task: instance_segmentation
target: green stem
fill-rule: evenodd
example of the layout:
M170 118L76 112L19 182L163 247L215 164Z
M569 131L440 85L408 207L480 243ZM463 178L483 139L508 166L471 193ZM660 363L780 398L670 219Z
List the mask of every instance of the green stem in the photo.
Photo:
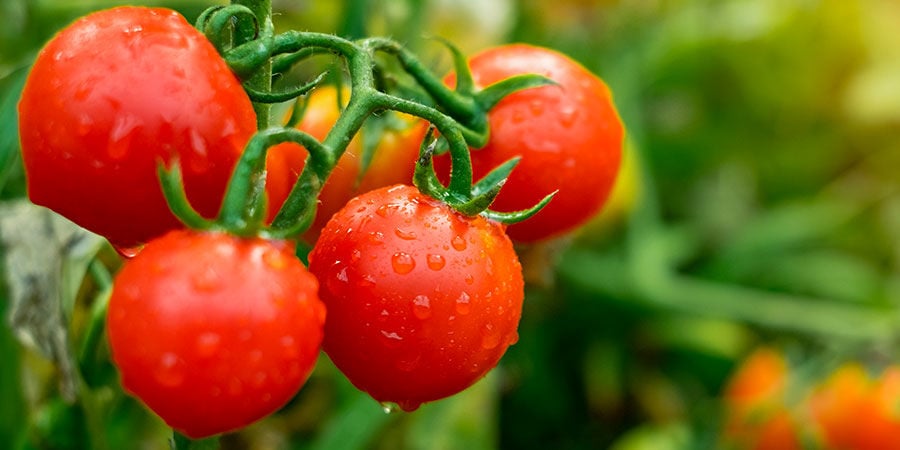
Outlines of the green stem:
M274 36L274 25L272 19L272 4L271 0L233 0L231 4L245 6L257 17L259 25L259 38L263 40L269 39ZM272 91L272 64L271 60L267 60L245 83L247 87L257 92L268 93ZM261 130L267 129L270 125L271 115L271 104L256 102L253 104L257 117L257 127Z

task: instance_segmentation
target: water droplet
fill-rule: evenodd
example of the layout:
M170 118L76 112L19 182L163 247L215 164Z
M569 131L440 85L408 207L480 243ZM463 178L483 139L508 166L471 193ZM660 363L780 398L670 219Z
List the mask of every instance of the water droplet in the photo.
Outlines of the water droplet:
M220 348L221 338L219 334L212 332L204 332L197 337L196 344L196 351L199 357L211 357L216 355Z
M471 285L474 284L474 276L471 274L466 274L464 280L467 285Z
M534 100L529 104L529 108L532 114L536 116L541 115L544 111L544 105L542 101L538 99Z
M467 315L471 310L471 299L469 295L464 290L456 300L455 305L456 312L461 315Z
M421 406L422 402L413 400L405 400L403 401L398 401L397 404L404 412L412 412L416 410Z
M566 128L570 128L575 122L578 117L579 111L570 104L562 109L559 113L560 124Z
M422 295L418 295L413 301L413 312L416 317L421 320L428 319L431 315L431 311L430 300L428 296Z
M352 250L350 259L351 263L355 263L359 261L362 257L362 252L358 249L354 249Z
M416 240L417 236L414 230L405 230L399 227L395 229L395 234L400 238L404 240Z
M382 232L374 231L375 232L370 232L368 235L368 239L370 243L379 245L384 243L384 235Z
M282 355L286 357L291 359L295 358L299 356L299 347L294 336L286 335L279 339L279 342L282 348Z
M484 332L481 344L483 349L488 350L496 348L500 343L500 335L494 328L492 324L486 324L484 328Z
M125 259L131 259L135 257L142 250L143 246L127 247L117 245L113 245L114 249L119 255Z
M289 263L289 260L284 253L275 249L270 248L262 254L262 258L263 262L270 268L276 270L281 270L287 267Z
M522 123L526 118L525 113L521 110L516 109L513 113L511 119L513 123Z
M336 275L336 279L344 283L348 283L349 279L347 272L347 267L343 267Z
M190 129L190 138L192 151L188 159L188 169L193 172L200 174L208 171L208 148L206 138L196 129Z
M129 153L131 140L133 136L135 129L140 125L140 121L132 116L127 114L118 114L109 135L107 151L108 156L114 160L122 159Z
M414 269L415 265L415 260L409 254L402 252L398 252L393 255L391 260L393 269L396 273L401 275L410 273Z
M381 330L380 333L387 339L393 341L401 341L404 339L396 332L390 332L386 330Z
M200 272L195 274L191 279L192 285L195 290L202 292L214 292L220 289L223 285L219 272L209 265Z
M376 280L374 276L370 274L365 274L357 280L357 285L361 287L370 287L376 285Z
M184 374L181 364L177 355L171 352L167 352L162 355L154 373L156 381L162 385L168 387L176 387L181 385L184 380Z
M451 240L451 244L454 249L458 251L462 251L466 249L467 245L465 239L461 236L457 235Z
M395 403L391 402L381 402L381 406L384 413L387 414L391 414L399 411L400 409L399 405Z
M505 345L509 346L513 345L517 343L519 339L519 335L517 331L513 330L512 332L506 335L505 340Z
M428 267L435 271L439 271L445 266L446 262L443 256L436 254L428 254L426 257Z

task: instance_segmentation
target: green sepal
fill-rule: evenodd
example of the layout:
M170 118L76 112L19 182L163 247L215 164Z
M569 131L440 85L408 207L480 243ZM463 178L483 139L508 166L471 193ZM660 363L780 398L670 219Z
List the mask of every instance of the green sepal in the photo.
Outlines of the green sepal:
M559 85L553 80L540 74L522 74L503 79L486 87L473 95L477 103L484 111L489 111L506 96L515 92L527 89L551 85Z
M158 177L160 181L163 194L173 214L188 227L194 229L208 229L213 227L213 222L205 218L194 209L187 198L184 186L180 163L176 160L171 163L171 168L168 170L163 162L159 162L157 169Z
M480 215L493 221L508 225L524 221L532 217L544 208L552 199L558 191L554 191L554 192L546 196L537 204L529 209L510 212L500 212L489 210L482 211Z
M414 169L413 183L421 192L431 197L445 202L449 200L449 194L447 189L439 180L433 166L433 157L438 141L434 136L434 128L433 126L428 129L420 147L420 154Z
M474 216L488 209L499 194L501 189L505 183L514 167L518 164L521 159L520 156L509 160L495 168L484 177L472 186L469 200L464 203L453 206L460 212L467 215Z

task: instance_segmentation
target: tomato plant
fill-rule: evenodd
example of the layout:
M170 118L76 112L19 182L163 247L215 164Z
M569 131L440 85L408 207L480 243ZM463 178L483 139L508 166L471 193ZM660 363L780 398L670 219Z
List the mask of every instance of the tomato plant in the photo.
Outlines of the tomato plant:
M181 225L169 210L157 180L157 164L181 162L187 196L200 213L211 218L219 209L225 186L245 143L256 129L256 118L249 98L212 44L173 10L138 7L119 7L86 15L57 34L39 53L29 75L19 103L19 128L29 196L34 203L48 207L121 247L134 247Z
M385 130L378 140L368 164L364 163L364 129L351 141L319 193L320 204L312 226L305 236L310 242L314 242L319 232L331 216L355 195L377 188L411 181L422 135L425 130L425 123L410 116L397 114L398 128ZM267 181L266 190L269 198L268 213L269 221L273 218L291 190L305 164L308 153L302 146L294 143L287 143L270 148L267 159ZM327 85L316 88L306 100L305 112L297 127L318 139L324 139L342 113L336 86ZM350 94L346 89L342 94L345 100Z
M294 247L290 243L240 238L223 233L176 230L150 242L135 258L127 262L116 278L109 305L107 324L112 357L121 374L123 387L139 398L171 426L191 437L203 437L236 429L268 415L283 405L297 392L311 371L319 353L325 310L317 295L317 281L294 255Z
M523 90L506 96L490 110L488 116L490 133L487 145L471 152L474 176L479 178L509 159L518 156L523 157L492 206L497 211L523 210L536 204L549 193L558 192L548 206L529 220L508 226L508 234L515 240L529 242L558 236L586 222L602 207L615 181L619 166L624 131L609 90L603 81L573 60L553 50L521 44L491 48L472 57L469 62L473 78L477 86L485 87L511 76L534 73L546 76L557 84ZM449 157L436 158L435 165L440 174L448 174ZM455 77L451 75L447 83L452 84Z
M471 385L495 366L508 347L518 340L517 328L521 313L523 294L521 268L511 243L500 225L478 216L466 217L409 186L400 185L371 191L353 199L328 222L310 255L310 270L321 282L320 294L330 313L325 328L324 350L352 383L380 402L393 402L405 410L414 410L422 403L452 395Z

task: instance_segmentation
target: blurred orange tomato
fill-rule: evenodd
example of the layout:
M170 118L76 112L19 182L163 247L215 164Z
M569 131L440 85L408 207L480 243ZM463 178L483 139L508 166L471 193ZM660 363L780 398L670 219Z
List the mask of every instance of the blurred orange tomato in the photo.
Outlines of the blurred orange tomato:
M783 354L775 349L761 348L752 353L737 369L725 388L723 401L725 409L725 423L722 437L725 448L756 450L798 450L802 448L799 437L799 426L786 402L785 396L789 379L789 366Z
M405 114L396 113L400 127L387 129L379 140L365 173L361 174L363 163L363 130L353 138L320 192L318 209L313 224L303 237L311 243L315 242L321 229L332 215L353 197L376 188L401 183L410 184L419 150L419 145L427 128L426 122ZM268 198L267 217L269 221L273 219L288 196L304 166L308 153L302 146L291 143L277 145L270 149L267 158L267 181L266 190ZM323 86L314 90L309 96L304 116L297 127L322 141L340 116L342 107L339 103L338 90L333 86ZM343 101L349 99L349 91L345 90L342 95Z

